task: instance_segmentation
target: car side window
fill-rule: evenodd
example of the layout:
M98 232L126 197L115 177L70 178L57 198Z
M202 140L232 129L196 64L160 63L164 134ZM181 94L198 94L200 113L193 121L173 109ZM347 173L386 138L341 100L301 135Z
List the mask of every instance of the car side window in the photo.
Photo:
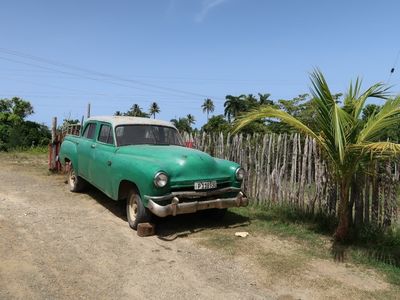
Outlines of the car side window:
M102 126L101 124L100 132L98 137L98 141L101 142L109 144L113 144L113 137L111 127L110 125L103 124Z
M94 123L89 123L86 127L84 133L83 132L83 137L90 139L94 139L93 138L95 134L96 124Z

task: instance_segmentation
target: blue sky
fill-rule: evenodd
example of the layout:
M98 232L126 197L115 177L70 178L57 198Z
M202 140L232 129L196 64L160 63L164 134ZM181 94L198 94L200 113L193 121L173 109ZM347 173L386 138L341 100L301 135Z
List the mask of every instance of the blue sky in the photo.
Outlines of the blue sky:
M345 90L350 80L359 76L363 78L365 87L379 81L386 82L400 50L400 41L398 16L400 5L399 1L302 1L222 0L74 1L39 1L3 0L0 5L0 98L18 96L30 101L36 110L31 119L49 125L52 115L61 119L69 117L79 119L84 115L88 101L92 106L92 115L109 115L118 110L126 111L136 102L146 111L152 101L156 101L162 110L158 118L167 119L193 114L197 120L196 126L201 126L206 120L206 116L201 110L201 105L206 97L213 99L216 107L214 114L222 114L225 94L270 93L272 99L290 98L309 91L309 73L316 66L324 72L331 87L336 93ZM390 79L393 94L400 93L400 59L395 72Z

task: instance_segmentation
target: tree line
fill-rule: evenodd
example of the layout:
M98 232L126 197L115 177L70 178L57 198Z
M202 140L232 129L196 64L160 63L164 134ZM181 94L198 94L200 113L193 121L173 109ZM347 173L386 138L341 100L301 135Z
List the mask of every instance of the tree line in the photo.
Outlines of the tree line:
M314 105L314 96L307 93L301 94L291 99L272 99L270 93L259 93L256 95L252 94L230 95L226 95L224 105L224 114L212 115L215 110L215 105L212 99L208 98L204 99L200 108L207 116L207 122L199 129L192 127L196 122L194 115L190 113L185 116L174 118L170 120L180 132L204 132L211 133L220 132L227 133L233 130L235 121L243 115L251 111L255 111L265 106L281 110L298 119L312 129L315 130L318 126L316 119L317 114ZM276 118L265 118L254 120L239 129L238 132L247 134L256 133L265 133L288 134L296 132L296 129L284 122ZM152 102L147 112L141 108L138 104L134 104L127 112L116 111L114 115L121 116L151 117L155 118L161 111L160 107L157 102ZM380 111L383 105L373 104L365 104L361 111L360 120L365 123L371 116ZM385 132L383 138L397 141L400 140L400 133L395 127L381 129ZM332 93L332 99L338 104L345 100L343 93Z
M14 97L10 99L6 98L0 99L0 151L6 151L20 147L27 148L25 147L42 146L46 145L49 143L51 136L50 132L47 126L31 121L27 121L26 118L35 112L29 101L26 101L18 97Z

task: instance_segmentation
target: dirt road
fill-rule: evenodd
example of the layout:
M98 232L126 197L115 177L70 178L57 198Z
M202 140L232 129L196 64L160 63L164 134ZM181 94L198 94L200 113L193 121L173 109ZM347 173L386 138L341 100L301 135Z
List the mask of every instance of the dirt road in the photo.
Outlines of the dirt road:
M88 193L76 194L68 192L62 176L46 174L44 160L34 161L20 157L3 160L0 170L0 299L209 299L278 299L317 298L322 297L321 285L309 286L306 294L293 292L293 282L284 276L272 285L275 270L268 270L269 281L265 281L260 274L260 268L240 258L228 258L222 252L201 246L196 237L182 238L166 241L158 236L140 238L128 227L122 208L94 189L89 189ZM388 285L378 279L377 289L387 290ZM284 249L283 243L275 239L273 247ZM177 228L173 220L162 225L171 228ZM316 268L322 268L316 260ZM338 288L346 287L338 284ZM184 221L190 222L190 218Z

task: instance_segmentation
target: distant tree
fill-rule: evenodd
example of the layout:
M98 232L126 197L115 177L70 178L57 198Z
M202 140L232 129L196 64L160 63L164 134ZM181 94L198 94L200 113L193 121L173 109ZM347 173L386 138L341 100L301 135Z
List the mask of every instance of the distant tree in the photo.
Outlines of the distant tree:
M225 119L223 115L216 115L218 116L213 116L209 118L208 122L201 128L203 132L204 131L208 133L212 133L227 132L230 130L230 125Z
M228 95L225 97L226 101L224 103L224 116L227 117L229 123L231 120L236 118L240 113L246 111L246 104L245 100L246 96L243 94L239 96Z
M300 120L305 124L312 129L315 129L315 110L312 105L312 98L307 94L301 94L289 100L282 99L278 100L277 104L272 105L271 107L277 108L282 110L294 117ZM284 122L273 120L275 119L268 119L267 121L269 130L275 133L291 133L296 131L292 127Z
M121 111L116 111L114 114L114 116L122 116L123 115Z
M209 119L209 113L214 111L215 107L213 102L210 98L206 98L208 99L205 99L203 105L202 104L203 113L206 112L207 114L207 119Z
M5 98L0 100L0 150L4 151L17 147L28 147L40 145L45 145L49 142L50 136L50 130L44 125L29 121L25 121L26 117L34 113L33 108L29 101L26 101L18 97L14 97L10 99Z
M264 94L258 93L259 97L259 105L274 105L274 101L269 99L269 97L272 95L268 93Z
M363 121L367 121L370 117L379 112L381 108L381 106L374 104L369 104L365 106L362 112L362 119Z
M153 116L154 120L156 115L156 114L160 113L160 109L157 103L155 102L154 102L150 105L149 114Z
M24 120L28 116L34 113L33 107L29 102L22 99L18 97L14 97L10 99L5 98L0 100L0 121L20 122Z
M174 124L174 125L178 130L180 132L191 132L192 130L192 129L189 122L187 118L181 118L177 119L171 119L170 122Z
M125 116L142 117L149 118L149 114L146 113L142 111L142 109L138 104L134 104L128 112L124 114Z
M188 114L186 117L186 118L188 121L190 125L194 125L196 121L195 118L192 114Z

